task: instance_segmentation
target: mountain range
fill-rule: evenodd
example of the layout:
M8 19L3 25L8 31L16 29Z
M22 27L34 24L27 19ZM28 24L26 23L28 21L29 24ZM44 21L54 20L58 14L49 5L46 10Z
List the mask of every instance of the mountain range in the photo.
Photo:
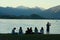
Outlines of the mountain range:
M45 9L37 7L33 8L26 7L22 6L16 7L18 8L6 7L0 7L0 18L9 19L60 19L60 5L58 6L56 6L45 10Z

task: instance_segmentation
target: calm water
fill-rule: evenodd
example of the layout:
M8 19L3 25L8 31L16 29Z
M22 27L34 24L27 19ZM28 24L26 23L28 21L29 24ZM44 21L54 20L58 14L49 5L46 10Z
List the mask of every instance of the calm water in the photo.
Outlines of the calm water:
M16 30L17 33L19 29L19 27L22 27L23 29L24 34L25 32L27 27L32 27L34 31L34 27L37 27L40 32L40 28L43 27L44 27L44 31L45 29L44 33L46 33L46 26L47 22L50 22L51 24L50 29L50 33L53 34L60 34L60 20L36 20L24 19L0 19L0 33L11 33L11 31L14 27L18 28Z

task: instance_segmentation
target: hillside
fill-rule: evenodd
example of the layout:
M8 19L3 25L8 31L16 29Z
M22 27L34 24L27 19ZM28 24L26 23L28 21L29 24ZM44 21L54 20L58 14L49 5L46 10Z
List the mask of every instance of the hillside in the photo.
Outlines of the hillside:
M30 8L22 6L16 8L8 7L0 7L0 18L5 19L60 19L60 5L58 6L57 6L50 8L46 10L42 10L44 9L38 7L32 8Z
M57 6L50 8L46 10L41 13L43 17L47 18L48 19L60 19L60 5L58 6Z

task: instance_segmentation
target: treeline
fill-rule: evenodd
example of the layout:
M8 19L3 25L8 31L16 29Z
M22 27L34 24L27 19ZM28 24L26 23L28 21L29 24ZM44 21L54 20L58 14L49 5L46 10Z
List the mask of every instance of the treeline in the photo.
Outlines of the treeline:
M3 19L45 19L39 15L35 14L32 14L28 16L26 15L22 15L18 16L12 15L0 15L0 18Z

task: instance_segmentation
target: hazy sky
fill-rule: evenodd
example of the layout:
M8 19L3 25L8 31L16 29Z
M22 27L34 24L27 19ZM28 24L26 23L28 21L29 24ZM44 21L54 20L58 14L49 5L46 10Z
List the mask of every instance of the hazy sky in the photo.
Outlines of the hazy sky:
M33 7L37 7L35 6L41 7L47 9L54 6L60 5L60 0L0 0L0 6L7 7L7 6L10 7L15 7L20 6Z

